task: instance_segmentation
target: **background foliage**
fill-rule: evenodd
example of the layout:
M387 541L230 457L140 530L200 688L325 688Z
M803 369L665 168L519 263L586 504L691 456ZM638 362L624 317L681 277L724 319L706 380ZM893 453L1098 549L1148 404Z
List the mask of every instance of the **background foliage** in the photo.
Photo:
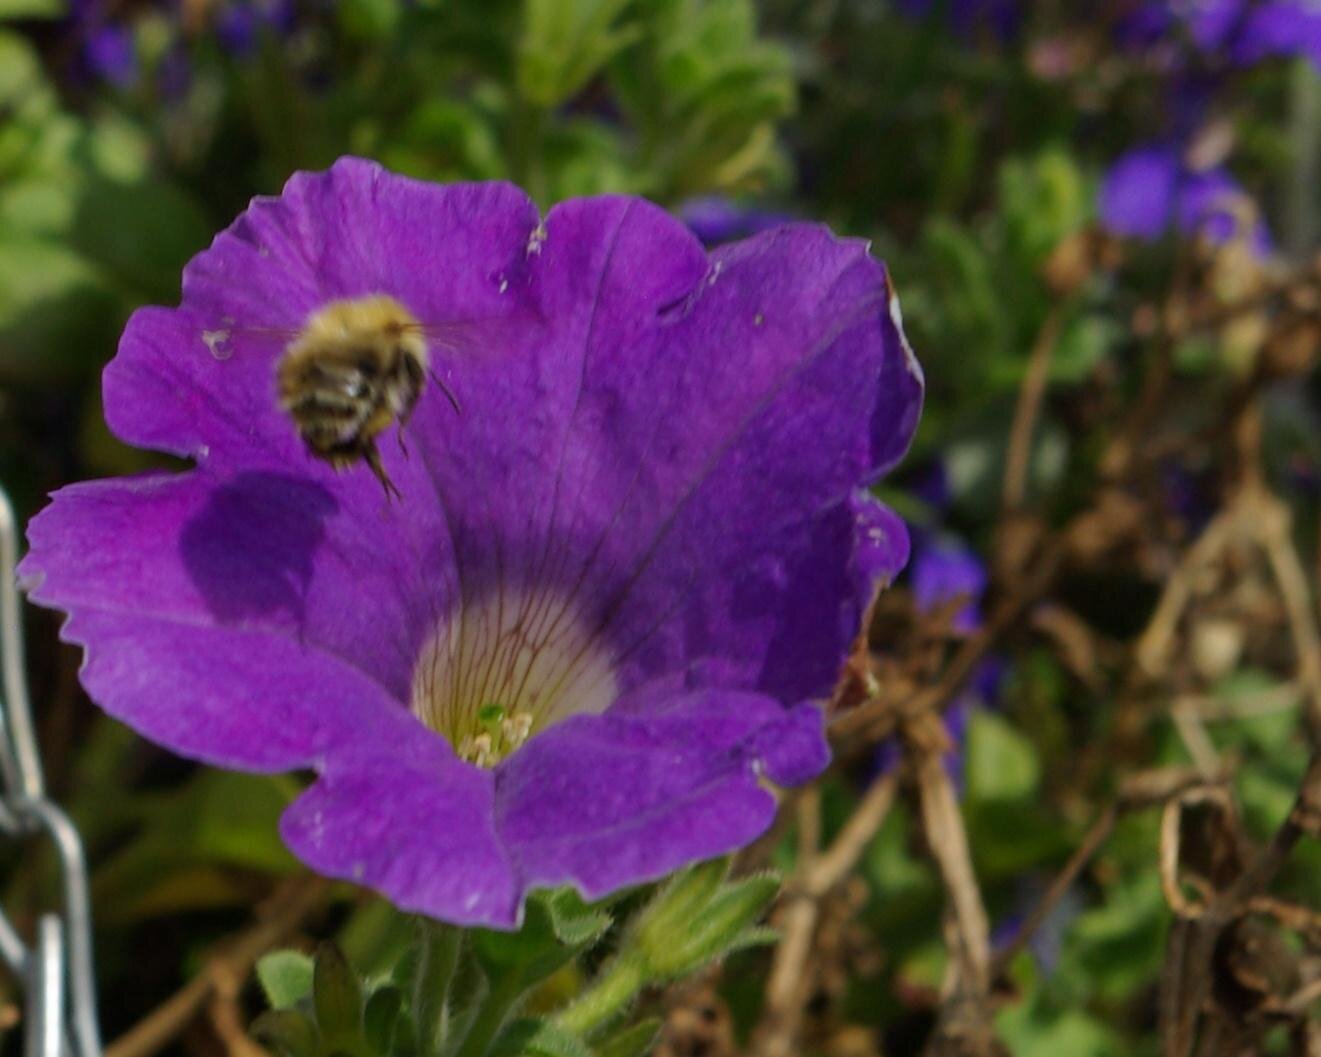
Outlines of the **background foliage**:
M792 885L771 922L791 931L795 888L883 781L895 797L817 898L804 958L783 995L773 988L781 951L743 951L702 980L644 999L665 1022L661 1053L775 1053L772 1035L811 1055L908 1054L939 1045L960 971L944 909L956 887L931 843L952 825L965 832L993 949L1004 949L1094 825L1114 809L1114 825L1061 888L1024 950L1006 955L976 997L1000 1046L1025 1057L1156 1054L1179 906L1236 877L1224 842L1244 861L1286 820L1314 747L1321 697L1315 611L1321 437L1315 381L1321 89L1302 40L1247 63L1207 49L1178 24L1136 42L1124 27L1138 4L888 4L872 0L340 0L0 0L0 476L26 514L60 483L157 464L111 439L101 420L97 380L133 307L177 300L180 268L253 196L350 151L429 180L513 178L545 206L571 195L634 191L678 209L713 242L798 216L868 239L891 266L930 388L916 450L883 494L915 525L915 563L877 608L870 654L838 702L837 765L819 787L787 803L782 826L747 858L780 866ZM275 821L301 781L200 771L141 742L88 705L50 613L29 614L33 681L51 777L89 842L106 1035L123 1033L258 922L285 914L297 943L335 936L361 973L390 974L410 928L386 905L346 886L299 894L299 869L275 836ZM1321 847L1302 840L1271 890L1298 913L1252 916L1284 981L1219 968L1216 987L1233 986L1248 1053L1309 1053L1306 989L1316 979ZM1176 217L1140 239L1097 206L1111 165L1137 144L1171 143L1181 180L1229 167L1242 189L1214 207L1235 219L1228 232ZM242 1050L231 1029L262 1006L252 986L223 989L168 1041L176 1051ZM1190 788L1216 788L1235 805L1231 823L1204 806L1186 813L1183 886L1161 890L1161 820ZM32 910L48 891L47 865L30 857L9 874L8 906ZM935 754L959 798L956 822L936 820L921 763ZM569 968L545 981L547 1001L580 986ZM1150 795L1131 791L1155 767L1171 783ZM1269 248L1253 244L1252 224L1271 229ZM1302 993L1301 1013L1267 1015Z

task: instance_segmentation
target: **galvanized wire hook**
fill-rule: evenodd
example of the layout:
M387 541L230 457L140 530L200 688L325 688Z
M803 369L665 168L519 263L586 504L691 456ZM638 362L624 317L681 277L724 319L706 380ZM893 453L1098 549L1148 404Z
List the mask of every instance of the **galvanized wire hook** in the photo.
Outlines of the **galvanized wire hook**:
M21 622L21 601L17 587L18 525L7 494L0 487L0 783L0 831L16 839L41 834L49 837L59 858L62 882L58 913L42 913L30 946L0 908L0 956L27 989L25 1057L101 1057L102 1050L97 1019L88 879L81 841L75 826L61 808L46 797L27 684Z

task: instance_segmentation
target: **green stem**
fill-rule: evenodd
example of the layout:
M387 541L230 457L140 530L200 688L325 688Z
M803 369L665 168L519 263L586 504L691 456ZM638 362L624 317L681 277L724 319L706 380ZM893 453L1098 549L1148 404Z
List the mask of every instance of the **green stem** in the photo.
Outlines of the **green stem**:
M449 993L461 952L463 933L461 929L437 921L419 919L420 949L413 987L413 1008L418 1035L419 1052L426 1057L439 1051L448 1031Z
M646 975L640 962L633 958L617 958L598 978L591 988L556 1016L555 1022L559 1027L584 1036L607 1023L627 1006L646 983Z
M491 989L482 1004L471 1027L454 1057L484 1057L515 1005L526 991L520 970L512 970L492 982Z
M1290 94L1290 136L1294 156L1285 206L1287 250L1298 259L1304 258L1315 244L1318 228L1316 189L1321 167L1321 106L1321 79L1308 61L1301 58L1295 61Z

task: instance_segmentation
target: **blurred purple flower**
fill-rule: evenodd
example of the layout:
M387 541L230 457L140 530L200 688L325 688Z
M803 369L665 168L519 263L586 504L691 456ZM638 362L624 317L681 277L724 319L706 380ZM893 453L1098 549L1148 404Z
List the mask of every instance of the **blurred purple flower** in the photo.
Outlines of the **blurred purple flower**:
M915 546L911 569L911 585L916 605L920 611L931 611L959 597L968 599L953 616L951 628L961 634L971 634L981 626L980 602L987 584L987 574L984 564L974 552L958 541L948 539L928 538L919 540Z
M989 655L979 662L966 687L951 702L944 714L945 727L953 746L942 761L958 795L961 799L966 794L966 745L968 728L975 709L995 707L1007 670L1005 660L995 655ZM897 738L891 736L877 746L872 761L872 772L874 776L887 773L899 764L901 749Z
M1240 231L1243 215L1255 212L1250 199L1238 183L1222 168L1196 172L1186 167L1177 145L1157 143L1135 147L1114 162L1102 182L1098 202L1101 223L1115 234L1146 240L1159 239L1173 227L1183 234L1203 237L1219 245L1233 239ZM1260 256L1268 256L1274 247L1266 224L1257 218L1249 235L1251 247Z
M192 65L186 49L179 43L164 54L156 72L157 86L166 100L178 100L188 92L192 82Z
M865 490L905 453L920 411L922 377L902 334L886 271L859 240L837 239L819 225L791 225L707 254L684 226L644 200L616 196L563 202L542 219L526 195L508 183L429 185L347 158L325 173L294 175L279 198L259 199L184 270L182 306L137 311L103 380L107 421L124 442L194 459L195 470L69 486L31 523L22 576L35 602L67 611L63 637L86 648L81 681L105 710L174 750L218 765L260 771L313 768L319 777L282 818L286 843L316 870L376 887L402 907L461 923L514 926L529 888L573 884L589 899L743 845L769 826L776 804L764 783L795 784L818 774L829 758L818 700L830 691L877 578L894 576L908 556L904 524ZM385 443L380 454L403 497L391 505L364 466L339 473L306 452L273 396L274 328L290 333L327 302L384 292L425 320L467 320L472 355L437 348L434 366L461 394L461 415L429 384L406 429L408 449Z
M1116 34L1122 45L1132 48L1148 48L1176 42L1182 34L1202 53L1235 66L1249 66L1273 57L1305 56L1321 66L1321 8L1312 0L1151 0L1141 3L1119 20Z
M1064 942L1069 929L1084 909L1084 901L1076 886L1068 889L1047 915L1027 943L1027 948L1042 972L1050 976L1058 968L1063 952ZM1020 882L1012 911L997 923L991 934L992 948L997 951L1004 949L1015 937L1031 912L1039 903L1047 887L1043 878L1034 875Z
M129 87L138 77L138 63L135 39L131 28L120 24L104 24L94 27L90 25L82 27L83 38L82 57L89 74L94 78L120 88Z
M1217 511L1214 486L1202 476L1192 472L1180 463L1172 459L1165 459L1160 466L1160 480L1166 508L1184 523L1192 536L1199 535Z
M223 47L232 54L239 57L247 56L254 51L263 31L286 36L296 27L296 13L292 0L240 0L225 4L216 15L215 29L217 37Z
M937 511L944 511L952 502L952 494L947 466L943 459L938 459L917 470L909 487L911 493Z
M987 583L987 571L977 555L959 541L924 532L915 536L910 576L914 602L919 611L927 612L963 595L969 600L954 616L952 629L963 634L974 633L981 625L980 605ZM946 729L955 746L945 759L947 769L961 796L964 784L964 742L972 709L992 705L998 697L1007 667L1002 658L991 654L980 661L962 692L951 702L945 713ZM900 750L896 739L890 738L878 745L873 761L874 773L883 774L898 764Z
M258 18L254 9L248 4L227 4L216 14L215 29L216 36L222 47L233 54L242 56L251 53L256 47L258 31Z
M704 244L711 246L743 238L793 222L794 218L786 214L737 203L723 196L711 195L688 200L677 207L678 215Z

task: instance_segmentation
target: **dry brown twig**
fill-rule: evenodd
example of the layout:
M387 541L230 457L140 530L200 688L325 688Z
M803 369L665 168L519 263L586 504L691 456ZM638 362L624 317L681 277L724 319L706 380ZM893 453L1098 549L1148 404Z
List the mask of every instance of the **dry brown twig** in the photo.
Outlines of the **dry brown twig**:
M1216 950L1228 928L1261 906L1259 901L1302 835L1321 836L1321 751L1312 757L1294 805L1268 845L1222 891L1212 891L1198 904L1185 899L1178 879L1179 861L1178 815L1182 805L1171 802L1163 822L1161 856L1162 887L1176 917L1167 945L1167 957L1160 984L1160 1029L1162 1057L1190 1057L1201 1038L1203 1051L1238 1021L1232 1014L1221 1014L1212 1000Z
M992 1057L1004 1051L994 1032L991 1002L991 970L989 922L972 865L966 830L953 786L943 762L940 745L927 738L915 737L910 733L905 736L905 749L916 776L924 835L943 882L949 902L946 936L951 955L938 1022L926 1049L929 1055L957 1054L961 1057Z
M1002 510L1007 513L1019 510L1025 499L1031 466L1032 438L1046 392L1052 353L1058 343L1064 317L1065 304L1059 302L1049 312L1034 341L1020 388L1008 439L1001 498Z
M207 961L201 972L169 999L105 1049L105 1057L150 1057L166 1046L206 1009L215 998L240 986L262 955L294 934L306 919L321 908L330 889L330 882L320 877L300 877L285 884L270 901L259 921L221 946ZM252 1051L239 1052L230 1048L235 1057L253 1057Z
M777 946L766 988L762 1018L749 1050L753 1057L794 1057L799 1051L804 1012L813 990L813 976L808 967L822 900L846 879L887 816L895 798L896 778L892 773L875 780L835 840L824 852L818 852L819 799L805 796L798 801L800 828L800 864L783 897L784 909L780 923L782 938ZM801 841L804 833L811 834L807 841Z

